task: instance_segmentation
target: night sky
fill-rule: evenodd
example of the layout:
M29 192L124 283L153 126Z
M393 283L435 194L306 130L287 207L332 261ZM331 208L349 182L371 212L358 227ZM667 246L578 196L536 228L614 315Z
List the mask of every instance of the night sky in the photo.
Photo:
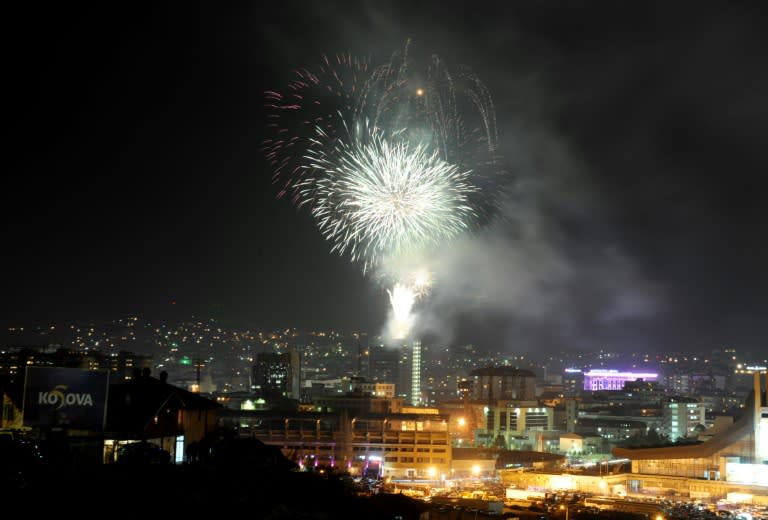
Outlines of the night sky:
M465 341L508 351L605 348L620 351L706 351L727 346L757 353L766 348L768 307L768 229L764 199L768 193L768 16L761 2L348 2L274 2L159 2L97 6L20 4L7 11L4 35L6 163L2 194L3 243L2 320L6 324L121 317L134 314L148 318L194 315L212 316L258 329L289 327L379 331L387 315L386 292L345 257L333 254L307 213L278 198L261 147L265 127L264 90L284 87L296 68L317 64L323 54L350 53L383 63L410 38L416 47L449 63L469 65L488 87L495 102L501 148L514 188L501 223L460 239L441 255L434 292L419 305L421 332L447 342Z

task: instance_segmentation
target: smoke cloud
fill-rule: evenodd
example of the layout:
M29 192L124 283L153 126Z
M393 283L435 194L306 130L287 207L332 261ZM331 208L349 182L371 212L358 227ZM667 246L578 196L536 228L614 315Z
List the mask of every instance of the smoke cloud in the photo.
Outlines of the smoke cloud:
M488 228L450 243L429 260L435 279L434 291L416 308L415 333L439 337L439 341L452 342L464 336L480 338L490 347L527 351L542 347L577 348L600 347L623 336L629 328L655 317L664 308L664 291L660 284L649 279L611 235L611 225L583 169L556 137L541 131L529 132L524 135L513 133L517 140L508 144L512 185L500 219ZM651 338L633 338L633 342L647 345ZM501 333L483 334L484 330L505 331Z

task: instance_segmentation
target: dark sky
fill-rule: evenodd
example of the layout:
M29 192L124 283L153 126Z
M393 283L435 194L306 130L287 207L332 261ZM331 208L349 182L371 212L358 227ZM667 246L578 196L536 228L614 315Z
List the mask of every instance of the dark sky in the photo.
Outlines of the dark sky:
M2 191L4 276L0 288L4 323L141 315L149 317L206 313L256 328L311 327L379 331L387 316L386 294L353 263L333 253L306 213L277 198L260 145L265 129L264 90L284 87L295 68L317 64L322 54L349 53L383 62L409 38L424 52L435 53L448 63L469 65L491 90L498 120L501 147L515 187L503 224L459 240L440 259L434 293L419 305L421 326L445 341L466 341L512 351L601 348L630 351L708 350L725 346L758 352L765 348L768 311L768 226L765 216L768 164L768 17L760 2L304 2L188 2L136 4L15 6L4 16L5 149L6 165Z

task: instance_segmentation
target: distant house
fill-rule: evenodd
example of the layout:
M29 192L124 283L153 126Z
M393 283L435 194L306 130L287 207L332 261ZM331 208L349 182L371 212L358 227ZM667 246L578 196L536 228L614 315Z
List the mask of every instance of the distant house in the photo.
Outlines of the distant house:
M120 447L136 441L147 441L162 448L171 454L171 461L182 462L190 444L199 442L209 433L215 430L221 405L212 400L167 383L167 376L162 372L159 379L150 377L148 370L144 370L138 377L126 382L110 385L109 391L105 432L104 460L108 463L115 461Z

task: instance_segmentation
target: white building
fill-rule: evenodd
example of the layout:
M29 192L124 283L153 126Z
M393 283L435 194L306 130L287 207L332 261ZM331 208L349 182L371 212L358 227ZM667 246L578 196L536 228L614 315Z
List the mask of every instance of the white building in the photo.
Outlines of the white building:
M679 438L692 436L692 435L700 425L706 426L706 407L704 403L700 403L696 399L684 397L671 397L663 403L663 432L668 435L671 441L675 441Z

